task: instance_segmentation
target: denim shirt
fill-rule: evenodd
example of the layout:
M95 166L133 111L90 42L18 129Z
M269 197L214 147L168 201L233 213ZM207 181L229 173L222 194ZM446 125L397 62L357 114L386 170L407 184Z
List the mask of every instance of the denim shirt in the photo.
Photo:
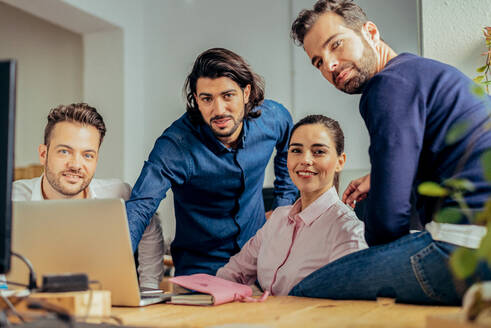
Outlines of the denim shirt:
M226 148L215 136L207 124L193 125L187 113L172 124L157 140L126 204L133 250L135 249L146 226L170 187L173 191L176 222L176 233L171 249L177 275L188 274L199 272L213 274L252 237L265 221L265 213L262 195L265 168L275 148L277 152L274 162L275 174L276 178L274 184L275 194L274 207L292 204L297 196L297 190L290 179L286 164L289 138L293 120L285 107L271 100L265 100L263 104L254 109L262 112L261 116L253 119L245 118L239 146L235 149Z

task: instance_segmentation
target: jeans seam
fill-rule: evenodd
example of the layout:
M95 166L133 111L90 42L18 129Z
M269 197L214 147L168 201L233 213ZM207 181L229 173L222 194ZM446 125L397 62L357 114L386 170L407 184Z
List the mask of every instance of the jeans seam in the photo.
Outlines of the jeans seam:
M342 263L344 261L350 261L353 259L363 258L365 256L364 252L370 249L370 252L374 254L381 253L385 252L389 244L391 249L396 249L409 242L409 238L402 241L399 239L395 241L388 244L372 246L368 248L349 254L338 259L326 265L336 262ZM414 238L421 238L421 235L428 232L423 232L415 234L410 235Z
M424 270L420 264L421 259L425 256L432 251L436 250L435 244L432 243L414 255L410 257L411 265L416 278L421 288L425 294L429 297L438 301L443 301L443 299L437 295L437 294L434 290L430 285L425 275Z

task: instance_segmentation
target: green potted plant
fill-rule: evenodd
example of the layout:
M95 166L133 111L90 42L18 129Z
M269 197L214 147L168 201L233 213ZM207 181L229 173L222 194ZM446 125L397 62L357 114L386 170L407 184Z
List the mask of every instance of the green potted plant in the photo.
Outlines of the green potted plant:
M420 194L432 197L450 197L456 201L459 207L444 207L435 214L434 220L443 223L458 223L464 215L470 223L487 226L487 232L483 238L478 249L459 248L451 255L450 264L456 277L460 279L465 279L474 273L479 261L485 261L491 264L491 196L487 201L483 210L476 215L471 212L464 201L463 193L474 190L474 186L470 181L463 179L449 179L440 184L433 182L423 182L418 189ZM468 319L473 320L483 311L491 312L491 282L474 285L469 290L464 299L464 310ZM477 69L478 76L472 80L476 83L471 86L472 91L477 97L486 98L489 93L489 86L491 82L491 27L484 27L483 31L487 51L482 54L485 58L485 64ZM467 122L462 122L453 126L446 137L446 142L450 144L457 141L467 130ZM485 178L491 183L491 149L482 154L481 160ZM491 129L491 118L485 129Z

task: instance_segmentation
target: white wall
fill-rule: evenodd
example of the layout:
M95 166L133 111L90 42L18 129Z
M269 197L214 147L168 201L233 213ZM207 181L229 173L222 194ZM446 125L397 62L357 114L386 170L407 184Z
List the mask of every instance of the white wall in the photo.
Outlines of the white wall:
M124 91L123 32L118 27L100 32L85 34L83 38L84 42L84 101L97 108L104 119L107 131L100 150L98 165L96 173L96 177L117 177L122 178L124 174L124 145L125 141L124 124L125 113L124 108Z
M458 68L472 79L477 76L476 68L483 66L485 63L485 57L479 54L486 51L482 29L483 27L491 25L491 0L474 0L470 1L466 0L422 0L422 20L423 50L425 57L435 59L454 66Z
M94 66L86 66L86 71L88 78L85 83L95 86L84 94L85 98L89 99L93 97L103 103L105 117L110 118L106 120L111 129L109 133L107 143L105 141L103 158L98 166L97 176L119 177L132 184L136 181L146 156L144 134L145 129L144 122L145 113L144 82L144 44L145 34L143 28L143 1L123 0L62 0L67 4L107 22L109 26L118 27L119 32L110 27L89 32L84 34L85 49L86 53L91 53L95 64L99 56L99 61L112 66L104 77L102 71L98 74ZM107 87L109 83L117 84L122 83L122 90L118 93L118 86L108 86L114 94L113 98L107 97L103 100L99 97ZM98 44L107 43L105 50L99 48ZM115 69L115 64L122 64L121 70ZM117 53L120 48L122 52Z
M12 58L17 60L18 64L15 161L16 166L24 166L35 163L39 163L37 149L38 145L43 142L44 128L48 111L55 105L81 101L83 92L83 49L81 36L35 17L9 5L0 2L0 59Z

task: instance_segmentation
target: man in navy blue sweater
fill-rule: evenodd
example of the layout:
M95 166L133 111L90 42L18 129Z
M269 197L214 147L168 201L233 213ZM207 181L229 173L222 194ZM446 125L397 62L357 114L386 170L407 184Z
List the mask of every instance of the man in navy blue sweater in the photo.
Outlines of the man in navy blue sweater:
M484 263L467 283L454 278L448 265L449 254L458 246L476 249L487 228L471 224L472 214L480 211L491 194L491 186L484 176L480 159L483 153L491 149L491 133L489 126L488 97L478 98L469 91L472 81L456 69L442 63L405 53L398 55L381 39L376 25L368 20L361 8L349 0L319 0L312 10L303 10L292 25L292 38L303 47L313 64L329 82L341 91L351 94L362 93L359 108L370 135L370 148L371 174L351 182L343 196L343 201L354 207L356 202L367 198L368 206L365 220L367 242L374 247L345 257L322 268L307 277L291 291L291 295L345 299L374 299L378 297L394 297L400 302L431 304L459 304L465 290L473 280L491 279L491 271ZM417 194L417 186L424 181L442 183L450 178L468 179L475 189L464 194L464 199L469 209L456 224L443 224L431 221L438 207L459 207L451 197L437 201ZM453 143L446 142L446 137L454 124L467 124L467 130ZM423 232L409 234L410 217L414 211L418 212L422 224L426 224Z

